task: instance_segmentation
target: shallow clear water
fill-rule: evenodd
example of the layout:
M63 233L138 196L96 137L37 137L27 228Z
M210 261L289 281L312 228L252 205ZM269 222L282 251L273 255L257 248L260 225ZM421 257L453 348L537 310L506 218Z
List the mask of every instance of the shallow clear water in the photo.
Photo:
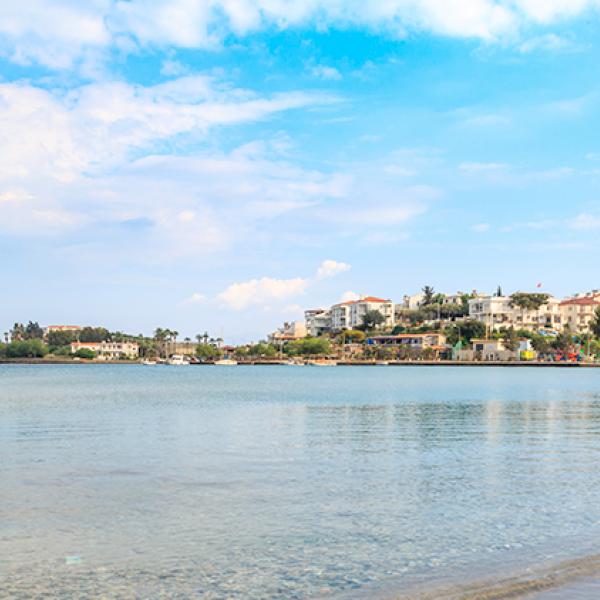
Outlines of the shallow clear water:
M421 367L333 368L264 367L24 366L0 366L0 593L26 597L50 589L56 594L81 593L119 597L135 592L150 597L307 598L401 590L440 579L482 576L600 550L600 370Z

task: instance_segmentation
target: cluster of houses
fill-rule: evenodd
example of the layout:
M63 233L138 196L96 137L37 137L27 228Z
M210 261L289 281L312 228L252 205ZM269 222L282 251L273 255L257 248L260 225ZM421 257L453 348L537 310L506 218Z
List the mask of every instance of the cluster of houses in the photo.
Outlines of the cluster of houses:
M543 302L534 307L523 307L518 305L512 296L484 294L474 291L467 294L460 292L450 295L437 295L436 302L441 305L448 304L463 306L465 312L461 316L441 317L439 313L424 320L421 325L447 324L462 319L469 319L482 323L488 335L506 329L522 330L554 336L567 328L575 334L589 333L600 303L600 290L577 294L561 300L545 293ZM269 336L271 343L282 343L307 336L317 337L360 328L367 313L377 311L381 315L379 331L392 331L396 326L408 324L409 313L423 309L427 302L425 294L417 294L404 297L402 302L396 303L389 299L368 296L335 304L328 308L306 310L304 323L285 323L283 327ZM471 360L476 356L490 360L511 360L516 356L522 358L533 357L531 342L523 338L517 339L517 349L511 348L502 339L473 339L470 348L449 348L445 334L437 332L420 333L399 333L395 335L374 335L367 339L367 344L399 350L428 351L433 357L446 356L451 353L454 359Z

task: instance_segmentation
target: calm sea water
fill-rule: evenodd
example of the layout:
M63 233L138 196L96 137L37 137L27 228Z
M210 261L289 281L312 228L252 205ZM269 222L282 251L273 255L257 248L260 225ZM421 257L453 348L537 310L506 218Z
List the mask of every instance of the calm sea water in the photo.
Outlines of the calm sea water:
M27 597L50 590L50 596L101 595L106 597L301 598L383 594L437 581L494 575L524 566L600 552L600 370L393 367L361 368L268 367L20 366L0 366L0 596Z

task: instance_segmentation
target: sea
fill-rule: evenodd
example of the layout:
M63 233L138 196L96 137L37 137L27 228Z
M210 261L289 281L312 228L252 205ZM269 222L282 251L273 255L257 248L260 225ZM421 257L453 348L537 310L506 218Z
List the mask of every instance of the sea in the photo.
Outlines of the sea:
M0 365L0 598L199 598L214 599L475 598L528 597L543 598L600 598L600 369L405 366L345 367L283 366L165 366L76 364L72 365Z

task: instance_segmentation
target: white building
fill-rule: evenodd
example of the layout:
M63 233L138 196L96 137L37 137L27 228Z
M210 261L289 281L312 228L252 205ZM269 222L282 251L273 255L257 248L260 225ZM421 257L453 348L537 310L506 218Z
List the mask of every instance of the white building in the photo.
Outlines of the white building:
M305 311L305 325L306 331L309 336L316 337L332 330L332 316L330 310L322 309L311 309Z
M295 321L293 322L285 322L282 327L275 332L270 334L268 338L269 343L273 344L277 344L304 338L307 334L307 329L305 324L300 322Z
M102 342L75 342L71 343L71 352L74 353L81 349L88 349L94 352L99 360L117 360L124 357L132 359L139 357L139 345L135 342L116 342L104 341Z
M485 324L489 331L495 331L506 328L524 329L534 331L545 329L558 330L563 327L563 317L559 300L551 296L548 297L548 301L535 310L521 308L513 304L510 296L486 296L469 300L469 317Z
M563 326L568 325L571 330L582 333L586 333L590 332L590 325L596 318L596 311L600 305L600 292L595 291L585 295L579 294L560 303L560 307L563 319Z
M395 323L394 304L392 301L371 296L368 296L349 303L349 319L347 327L351 329L364 325L364 320L366 313L373 311L379 312L384 318L380 328L389 328L393 327Z
M425 297L423 293L418 293L413 295L404 295L403 300L403 308L410 310L418 310L422 305Z

